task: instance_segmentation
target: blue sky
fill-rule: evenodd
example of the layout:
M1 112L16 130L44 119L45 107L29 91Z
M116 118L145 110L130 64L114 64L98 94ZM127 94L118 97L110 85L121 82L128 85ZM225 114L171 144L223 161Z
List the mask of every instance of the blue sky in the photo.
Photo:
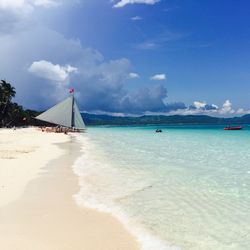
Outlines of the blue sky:
M248 114L250 107L249 101L250 91L250 2L245 0L236 1L228 0L205 0L201 1L193 0L186 1L176 0L54 0L0 0L0 56L6 60L0 63L2 77L13 83L18 92L17 100L27 108L44 109L67 96L69 87L75 87L81 110L92 112L122 114L205 114L219 116L230 116Z

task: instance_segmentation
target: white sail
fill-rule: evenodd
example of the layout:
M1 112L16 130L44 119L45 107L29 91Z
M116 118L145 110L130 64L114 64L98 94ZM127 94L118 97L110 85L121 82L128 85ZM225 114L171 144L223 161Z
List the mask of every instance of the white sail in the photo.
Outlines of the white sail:
M74 99L74 95L66 99L38 116L35 118L37 119L51 123L59 125L66 127L74 127L80 129L84 129L85 125L83 121L80 113L76 103Z
M85 128L85 125L79 110L77 105L75 101L74 102L74 114L73 118L74 120L73 124L74 122L74 127L78 129L82 129Z

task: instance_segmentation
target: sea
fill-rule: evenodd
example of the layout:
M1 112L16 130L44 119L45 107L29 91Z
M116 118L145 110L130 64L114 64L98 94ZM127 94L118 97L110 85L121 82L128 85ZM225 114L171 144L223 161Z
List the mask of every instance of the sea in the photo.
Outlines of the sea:
M110 213L121 221L125 226L138 240L144 250L184 249L182 250L239 250L250 249L250 127L246 126L240 131L224 131L222 126L181 126L111 126L89 127L78 139L82 146L81 156L76 160L73 168L75 173L79 176L80 190L75 196L76 201L80 205ZM162 130L162 133L154 133L157 128Z

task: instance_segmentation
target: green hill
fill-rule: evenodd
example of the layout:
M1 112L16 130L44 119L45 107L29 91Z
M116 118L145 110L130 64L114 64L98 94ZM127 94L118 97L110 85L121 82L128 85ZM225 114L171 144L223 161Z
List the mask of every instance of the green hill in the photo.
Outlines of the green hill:
M141 125L160 124L164 125L187 124L205 124L203 125L209 124L213 125L228 124L250 124L250 115L245 115L241 117L225 118L221 118L204 115L175 115L171 116L155 115L151 115L136 117L120 117L105 115L99 115L84 113L82 115L86 125Z

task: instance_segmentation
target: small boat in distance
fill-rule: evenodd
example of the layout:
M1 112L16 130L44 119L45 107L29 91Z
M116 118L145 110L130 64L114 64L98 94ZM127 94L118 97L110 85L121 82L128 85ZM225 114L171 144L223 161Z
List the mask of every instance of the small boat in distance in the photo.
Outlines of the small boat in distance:
M160 129L156 129L155 133L156 132L157 133L161 133L163 131Z
M243 126L232 126L228 125L230 126L224 127L224 130L242 130L243 128Z

